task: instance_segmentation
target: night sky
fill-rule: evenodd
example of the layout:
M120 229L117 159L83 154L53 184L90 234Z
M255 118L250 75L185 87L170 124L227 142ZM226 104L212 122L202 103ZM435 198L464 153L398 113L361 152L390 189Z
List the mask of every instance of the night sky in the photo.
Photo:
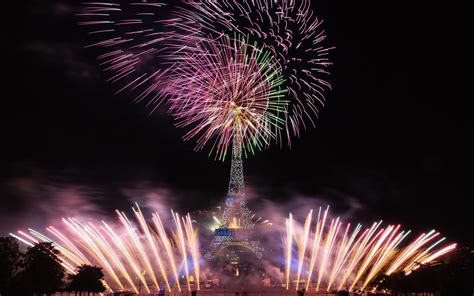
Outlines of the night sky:
M364 1L315 1L316 13L324 19L330 45L337 46L331 57L334 63L330 80L333 86L315 129L309 129L289 148L273 147L245 161L246 183L258 196L278 202L287 202L296 196L316 197L331 205L341 215L356 203L358 208L356 221L383 220L388 223L400 223L413 230L428 230L434 227L452 240L473 246L472 228L472 169L474 163L472 137L473 120L469 94L461 91L468 81L462 70L468 66L463 58L463 19L457 17L453 8L431 2L425 5L404 1L371 3ZM77 26L73 1L37 0L12 9L15 19L2 19L3 37L2 54L2 103L0 187L0 236L24 226L35 212L41 216L40 202L56 207L61 201L52 202L48 194L57 189L79 188L93 196L89 201L102 209L127 208L131 205L127 189L139 190L141 186L166 189L171 199L176 198L183 209L204 209L223 200L227 188L229 164L215 161L204 151L193 152L193 143L181 141L183 131L174 128L170 117L160 112L151 115L145 106L133 103L126 94L114 96L117 87L107 83L96 62L94 50L83 49L87 39Z

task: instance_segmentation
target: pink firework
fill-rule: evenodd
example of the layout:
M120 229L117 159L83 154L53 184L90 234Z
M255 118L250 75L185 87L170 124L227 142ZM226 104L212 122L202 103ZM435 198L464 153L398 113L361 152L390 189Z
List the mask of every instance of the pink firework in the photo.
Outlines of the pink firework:
M286 90L281 89L282 80L279 67L274 63L270 52L248 44L245 38L230 38L224 35L214 39L203 39L195 46L182 49L179 55L174 55L171 59L176 65L168 76L167 86L164 92L169 99L171 105L170 112L177 122L178 127L190 128L183 139L197 138L196 149L201 149L209 143L211 147L211 153L215 152L216 158L224 159L231 143L246 155L267 146L283 126L284 120L281 118L285 112L287 102L283 99Z
M119 0L111 2L103 1L88 1L82 2L82 10L77 14L80 19L79 26L86 28L88 42L85 47L94 49L98 54L97 59L102 69L108 77L108 81L119 86L116 93L127 92L133 94L135 101L145 101L154 111L161 101L160 90L162 86L163 77L166 73L166 67L161 66L161 54L164 49L162 42L167 38L162 26L157 21L163 17L160 13L166 13L166 4L159 1L150 1Z
M171 97L171 112L178 122L177 126L190 128L184 139L197 138L197 150L213 142L211 152L215 152L217 158L224 158L231 141L239 136L238 145L244 152L252 152L268 145L269 139L287 140L290 145L292 136L299 137L301 130L314 125L319 112L325 101L325 92L331 87L327 80L331 63L328 56L331 48L324 46L326 37L321 21L312 10L310 0L291 1L287 0L197 1L157 1L116 0L109 2L84 2L79 24L87 29L89 41L88 45L99 52L98 60L111 81L119 85L117 93L125 91L133 94L136 101L144 101L155 111L164 98ZM222 124L229 121L230 107L212 105L206 100L202 100L206 87L196 88L197 84L183 78L193 72L203 74L204 69L210 72L195 78L203 82L206 76L210 77L216 73L228 75L215 80L227 83L219 88L221 97L233 97L237 89L230 89L228 85L238 85L240 94L246 93L243 80L268 80L266 69L255 69L255 73L249 70L254 66L247 64L245 69L233 69L233 73L240 72L238 81L230 81L230 71L226 74L221 70L234 61L223 60L233 55L229 51L216 60L220 53L213 56L206 56L206 61L224 63L220 65L189 64L191 54L207 55L200 52L205 43L209 50L211 43L221 42L223 36L246 36L246 43L257 44L268 59L263 63L278 71L268 79L286 91L285 95L277 91L278 106L275 110L275 92L263 91L265 83L258 85L258 105L235 104L239 110L264 109L271 115L271 120L245 120L246 128L236 128ZM230 94L222 96L222 90L230 90ZM185 82L177 83L178 80L188 81L188 86L184 88ZM199 107L207 111L194 112ZM228 110L214 117L221 110ZM242 78L244 72L250 77ZM240 67L245 63L234 63ZM210 118L217 121L210 124Z
M188 40L193 37L197 39L222 34L227 34L231 35L236 32L249 36L249 41L256 41L270 51L282 70L283 86L288 89L288 105L285 120L286 128L281 130L285 132L289 145L291 141L291 136L299 137L301 129L306 129L309 124L315 127L315 120L325 101L325 92L331 88L328 78L329 74L328 69L332 64L329 59L329 53L332 48L325 46L326 35L322 27L323 21L316 16L309 0L248 0L214 1L193 1L176 9L174 13L174 17L166 21L168 26L175 28L173 40L180 39L179 35Z

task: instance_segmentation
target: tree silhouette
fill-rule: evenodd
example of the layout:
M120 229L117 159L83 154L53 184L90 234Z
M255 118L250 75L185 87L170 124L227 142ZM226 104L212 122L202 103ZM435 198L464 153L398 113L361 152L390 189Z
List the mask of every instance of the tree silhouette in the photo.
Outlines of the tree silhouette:
M105 278L101 267L93 266L84 264L80 266L76 269L76 274L72 274L67 277L70 281L66 289L70 291L80 292L80 295L83 295L83 292L87 292L87 296L91 292L95 293L104 292L106 289L101 281Z
M62 289L63 285L63 280L65 273L65 269L60 263L59 258L60 252L54 248L52 244L48 242L42 242L30 247L22 257L19 264L23 269L17 276L15 280L15 295L20 293L23 295L31 295L36 293L41 294L51 294Z
M17 241L11 237L0 237L0 295L6 294L7 288L12 277L17 269L19 260L21 255Z

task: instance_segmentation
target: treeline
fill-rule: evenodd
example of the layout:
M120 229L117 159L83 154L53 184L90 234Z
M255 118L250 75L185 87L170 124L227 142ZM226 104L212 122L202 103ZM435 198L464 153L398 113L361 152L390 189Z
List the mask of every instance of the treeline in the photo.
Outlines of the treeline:
M11 237L0 237L0 295L21 295L52 294L59 291L73 291L80 295L87 295L91 293L97 293L104 292L106 289L103 284L104 275L101 268L96 266L84 265L78 266L74 273L66 275L65 269L62 265L60 259L61 254L51 243L45 242L40 243L28 248L23 254L20 250L17 240Z

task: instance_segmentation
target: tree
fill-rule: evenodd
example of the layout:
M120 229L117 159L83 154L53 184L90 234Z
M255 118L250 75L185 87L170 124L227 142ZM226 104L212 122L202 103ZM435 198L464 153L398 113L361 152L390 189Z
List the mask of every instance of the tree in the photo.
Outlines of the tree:
M52 243L47 242L43 242L35 245L35 246L28 248L27 252L23 255L20 261L20 265L23 269L17 276L15 283L20 286L16 287L17 291L21 289L21 292L29 295L37 293L44 294L51 294L62 289L63 287L63 279L65 274L65 270L59 260L60 252L53 247Z
M0 237L0 295L6 294L7 288L12 277L17 269L19 260L21 255L17 241L11 237Z
M87 292L88 295L90 292L97 293L104 292L106 289L102 282L104 279L104 275L101 267L93 266L84 264L80 266L76 269L76 273L68 276L68 278L70 281L66 289L70 291L81 292Z

